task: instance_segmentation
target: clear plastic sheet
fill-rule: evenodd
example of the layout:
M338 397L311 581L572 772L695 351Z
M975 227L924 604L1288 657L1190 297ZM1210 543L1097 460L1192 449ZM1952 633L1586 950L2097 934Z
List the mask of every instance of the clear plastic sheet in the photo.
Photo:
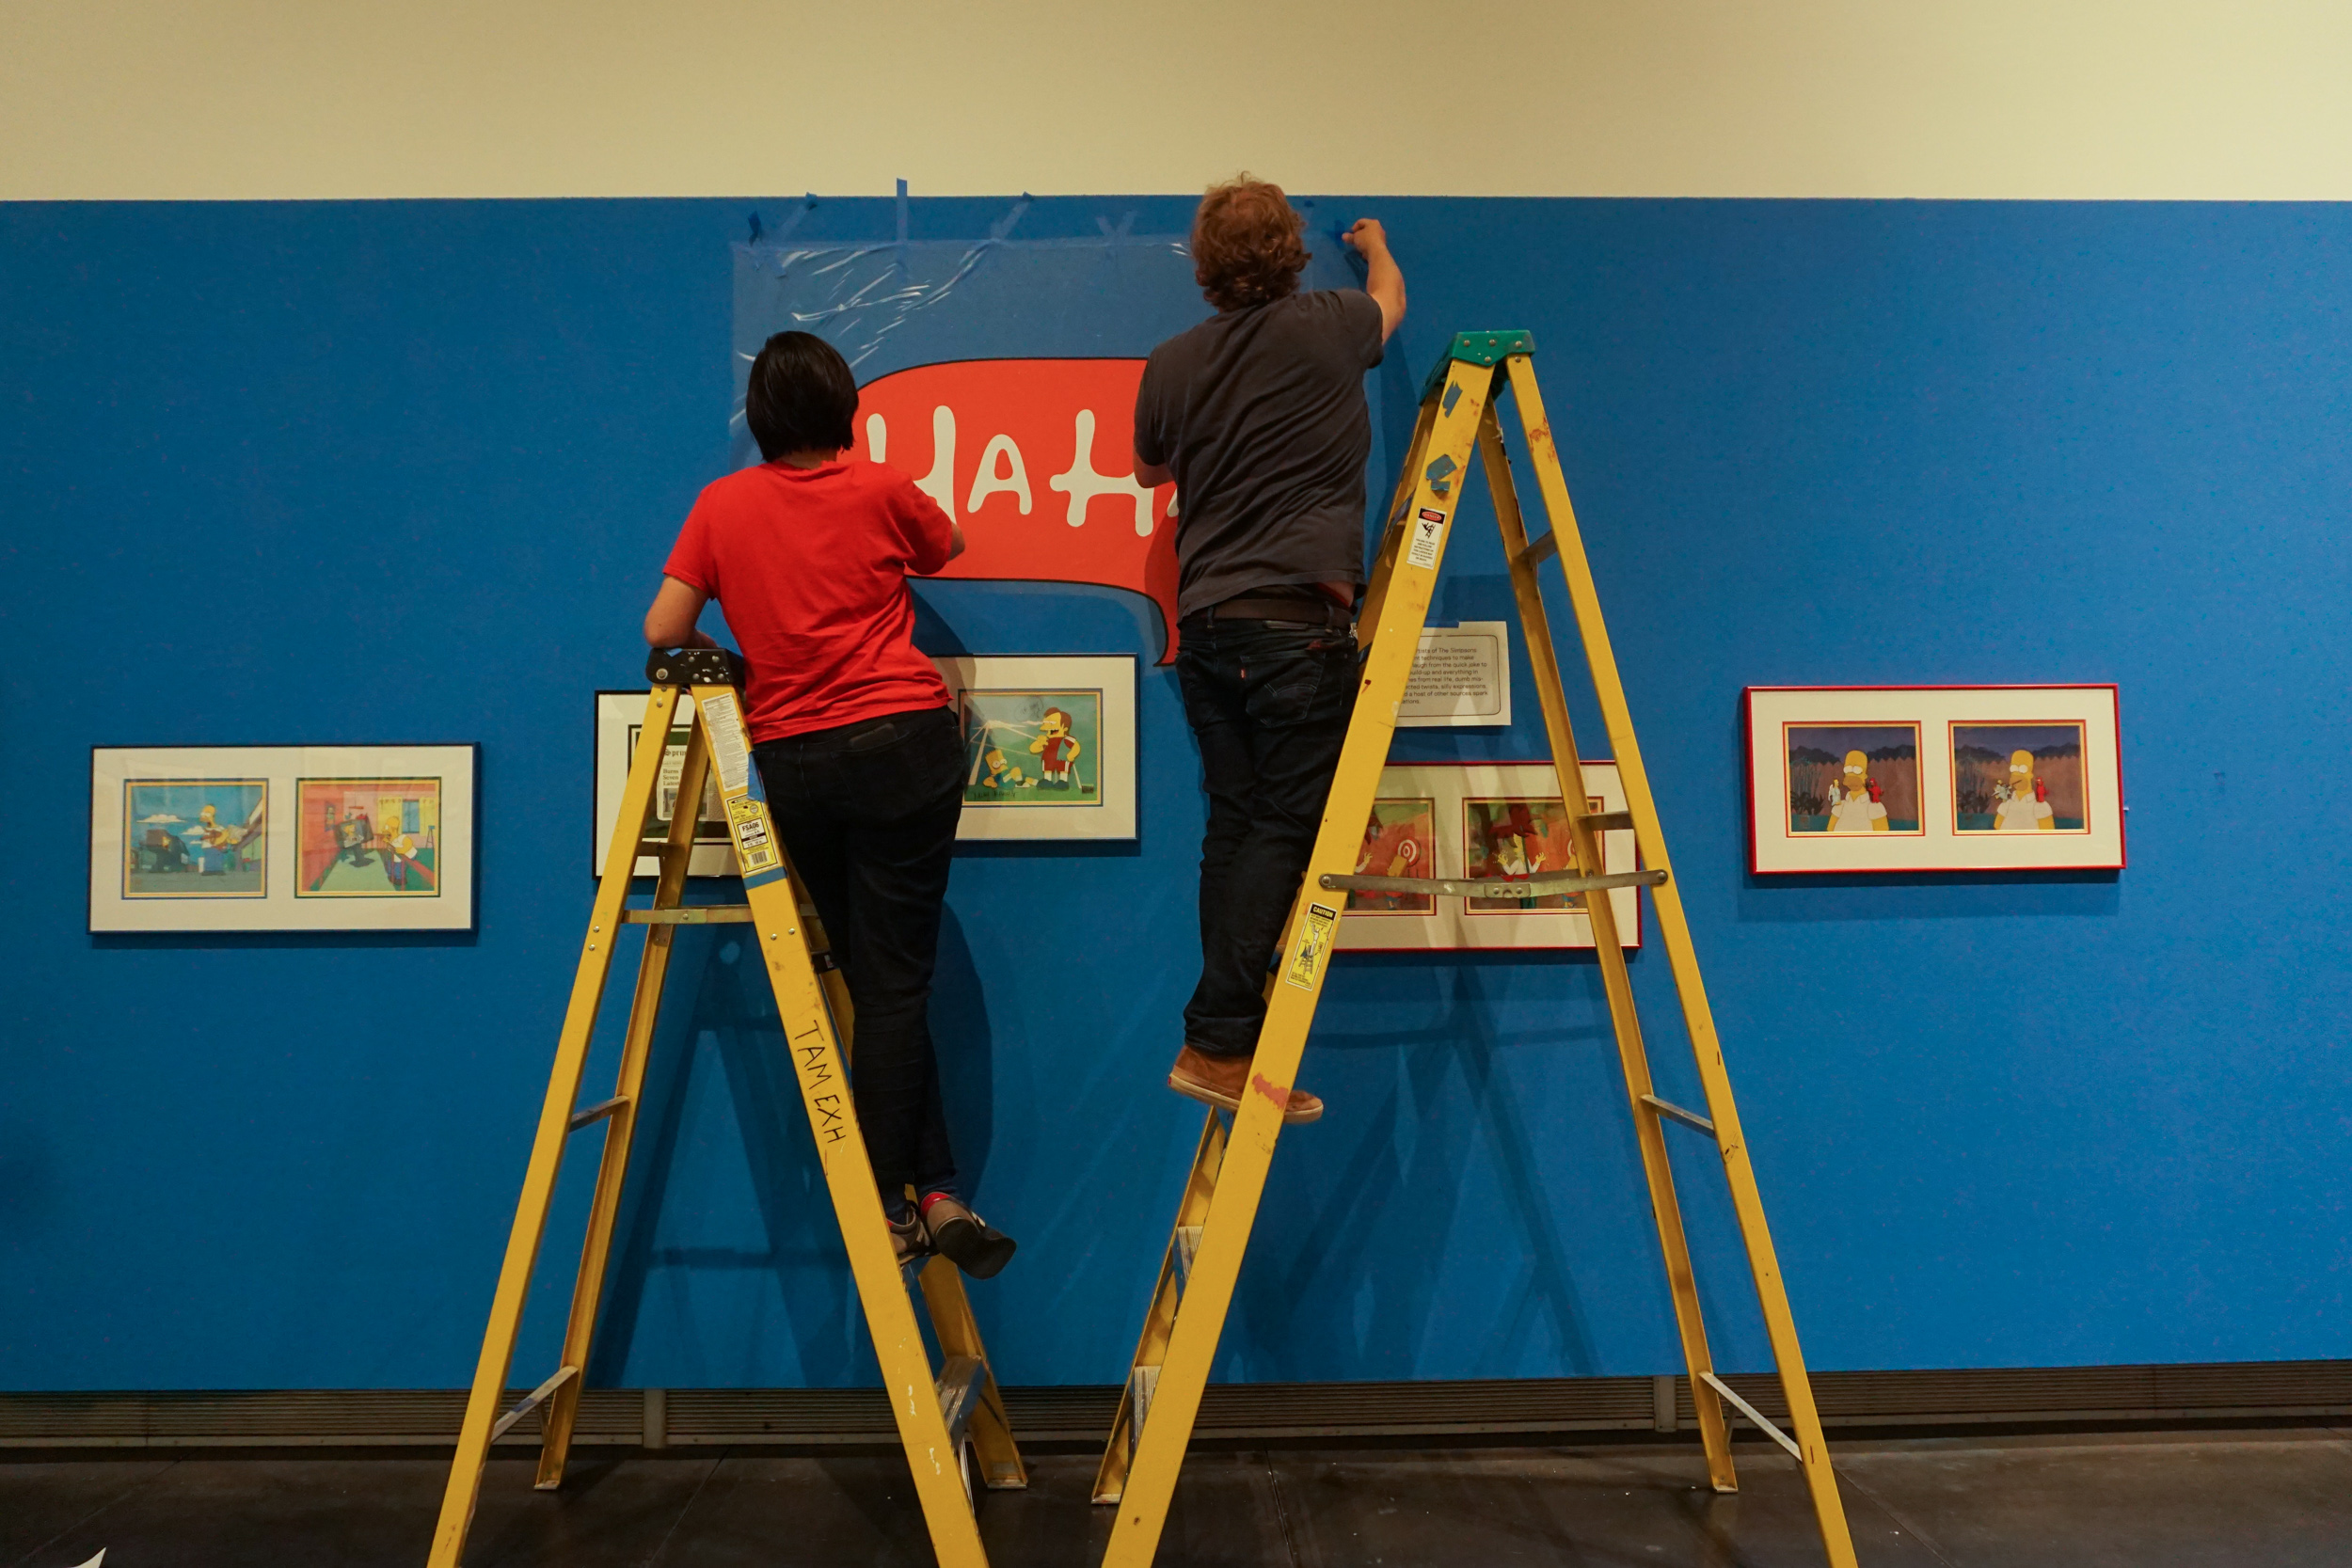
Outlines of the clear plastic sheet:
M861 385L913 365L987 357L1144 357L1156 343L1201 320L1206 311L1184 235L1135 235L1103 218L1099 236L1025 241L1009 237L1026 205L1024 201L977 242L792 243L788 225L766 240L734 244L734 404L731 427L739 464L758 461L742 421L742 389L752 359L771 334L793 328L821 336L844 353ZM1310 235L1313 258L1304 284L1314 289L1357 286L1335 234Z

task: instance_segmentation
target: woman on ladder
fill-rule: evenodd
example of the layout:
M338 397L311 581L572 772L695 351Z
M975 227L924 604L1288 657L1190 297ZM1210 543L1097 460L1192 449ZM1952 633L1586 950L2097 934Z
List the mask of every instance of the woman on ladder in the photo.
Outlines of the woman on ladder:
M936 1250L977 1278L999 1273L1016 1248L961 1201L945 1119L927 1006L968 759L946 684L912 641L914 613L906 578L938 572L964 547L961 529L902 473L847 454L859 396L848 363L820 338L794 330L771 337L751 368L745 418L766 461L707 485L687 517L643 629L653 647L716 646L695 625L706 602L718 601L748 663L744 708L774 825L816 903L854 1004L854 1103L901 1262Z

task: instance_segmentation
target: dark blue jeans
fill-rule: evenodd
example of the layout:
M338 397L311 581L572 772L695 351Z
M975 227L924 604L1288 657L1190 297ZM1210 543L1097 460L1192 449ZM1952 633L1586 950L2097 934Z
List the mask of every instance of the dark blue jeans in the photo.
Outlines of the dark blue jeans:
M1264 989L1273 954L1310 858L1356 698L1360 655L1351 632L1301 623L1194 616L1184 622L1177 668L1186 713L1200 747L1209 806L1199 885L1202 975L1184 1014L1186 1042L1213 1055L1252 1054L1265 1012Z
M927 1016L940 926L961 803L965 752L953 710L945 707L897 714L759 745L755 752L777 831L813 898L854 1007L852 1086L857 1116L885 1207L898 1212L907 1184L919 1192L954 1191L956 1172L944 1117L934 1049Z

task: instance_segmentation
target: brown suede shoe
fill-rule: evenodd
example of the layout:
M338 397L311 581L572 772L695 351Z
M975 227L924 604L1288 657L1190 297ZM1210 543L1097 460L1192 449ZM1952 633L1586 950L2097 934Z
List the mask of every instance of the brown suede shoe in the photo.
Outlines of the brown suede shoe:
M1210 1055L1188 1043L1183 1047L1168 1078L1168 1086L1182 1095L1237 1113L1244 1092L1256 1084L1259 1092L1271 1095L1275 1086L1254 1076L1252 1057ZM1281 1119L1289 1125L1317 1120L1325 1111L1323 1101L1312 1094L1295 1088L1289 1090Z
M977 1278L993 1278L1009 1261L1017 1247L1014 1240L993 1227L954 1196L942 1193L928 1194L921 1202L922 1223L936 1252L948 1258L964 1273Z

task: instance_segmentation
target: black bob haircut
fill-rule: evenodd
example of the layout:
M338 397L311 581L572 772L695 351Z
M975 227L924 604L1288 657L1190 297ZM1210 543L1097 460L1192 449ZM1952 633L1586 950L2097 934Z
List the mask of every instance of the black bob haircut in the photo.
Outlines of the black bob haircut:
M833 346L808 332L787 331L770 336L753 365L746 388L746 422L767 462L795 451L846 450L853 445L852 422L860 397L849 364Z

